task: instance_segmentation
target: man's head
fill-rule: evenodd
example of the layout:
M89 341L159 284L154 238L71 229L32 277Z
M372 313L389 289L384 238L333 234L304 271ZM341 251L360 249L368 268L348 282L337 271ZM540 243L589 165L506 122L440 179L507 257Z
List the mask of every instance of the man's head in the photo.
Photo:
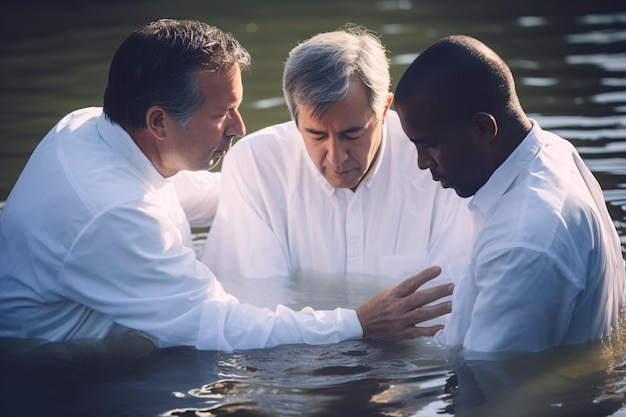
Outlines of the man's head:
M232 36L215 27L196 21L163 19L146 25L132 33L119 47L111 63L107 88L104 97L104 112L111 121L120 125L129 133L164 176L172 175L180 169L208 169L229 148L232 137L243 135L246 130L237 109L242 99L241 71L250 65L250 55Z
M403 75L396 89L395 104L405 132L418 148L418 164L421 169L430 169L434 180L440 181L443 187L454 188L459 196L467 197L476 193L523 138L529 125L519 103L510 69L498 55L478 40L465 36L450 36L437 41L415 59Z
M301 133L308 152L314 163L330 184L335 187L355 189L368 171L375 159L382 140L382 122L391 102L389 64L384 47L374 35L357 28L319 34L300 44L291 51L286 63L283 78L283 89L292 117Z

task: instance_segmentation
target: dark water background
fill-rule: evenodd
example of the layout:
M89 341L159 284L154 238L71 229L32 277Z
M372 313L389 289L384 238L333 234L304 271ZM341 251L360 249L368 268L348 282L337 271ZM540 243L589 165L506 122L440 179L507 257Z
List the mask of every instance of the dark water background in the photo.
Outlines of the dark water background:
M485 41L511 65L523 107L543 126L572 141L601 183L624 248L626 238L626 4L616 0L558 2L549 0L501 1L421 0L317 1L294 0L242 1L42 1L26 1L0 3L0 201L5 200L35 145L62 116L76 108L101 105L108 64L118 44L135 28L160 17L200 19L233 33L253 55L253 67L244 76L245 98L241 108L249 132L289 118L281 97L280 84L283 62L290 49L309 36L352 22L378 32L391 54L393 87L412 58L436 39L451 34L468 34ZM186 348L157 350L135 335L104 342L51 344L11 341L0 342L0 416L431 416L626 416L624 393L626 388L624 335L616 333L608 345L595 344L469 367L451 363L428 339L413 341L352 341L329 346L291 346L233 353L201 352ZM315 307L357 306L382 283L354 288L339 282L277 282L294 308L309 304ZM272 305L271 292L252 292L260 304Z

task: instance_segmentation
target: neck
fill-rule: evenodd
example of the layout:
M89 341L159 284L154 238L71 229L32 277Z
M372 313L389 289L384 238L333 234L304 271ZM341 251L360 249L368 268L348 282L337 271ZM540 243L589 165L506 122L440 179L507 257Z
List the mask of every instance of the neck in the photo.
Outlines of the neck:
M157 141L149 132L143 129L135 129L137 130L127 131L137 146L160 174L165 178L173 176L176 172L173 171L167 168L167 165Z
M519 145L529 133L532 128L532 123L524 114L524 116L511 120L507 123L499 126L498 137L501 139L496 143L499 143L499 158L497 158L497 166L500 166Z

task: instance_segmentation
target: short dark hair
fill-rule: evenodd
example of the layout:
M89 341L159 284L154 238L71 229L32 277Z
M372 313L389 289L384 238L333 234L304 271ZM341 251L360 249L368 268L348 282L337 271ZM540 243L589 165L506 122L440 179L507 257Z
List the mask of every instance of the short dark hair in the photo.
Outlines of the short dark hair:
M104 96L104 112L109 120L120 125L126 129L146 128L145 114L150 107L156 105L162 106L179 124L185 124L205 99L198 85L197 72L200 68L216 71L223 67L238 64L241 70L248 68L250 64L250 55L232 35L217 28L198 21L187 20L162 19L150 23L136 30L119 46L112 60L109 72L108 83Z
M453 117L465 117L477 112L486 112L496 115L508 112L518 103L512 74L505 62L493 51L481 42L468 36L454 35L438 40L417 57L407 69L399 81L395 94L396 105L402 105L409 102L413 96L420 94L427 99L433 113L444 113Z

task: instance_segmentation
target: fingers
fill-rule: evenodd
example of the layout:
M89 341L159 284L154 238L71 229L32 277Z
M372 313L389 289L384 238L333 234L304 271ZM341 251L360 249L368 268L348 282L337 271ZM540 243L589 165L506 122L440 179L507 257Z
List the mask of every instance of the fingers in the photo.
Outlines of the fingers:
M361 324L364 337L383 337L410 338L434 335L442 326L422 327L415 327L418 324L451 312L451 303L447 302L425 306L453 293L454 284L445 284L418 290L422 285L436 277L441 273L441 268L435 266L424 270L417 274L407 279L394 288L381 292L356 309L357 316Z
M439 330L443 329L444 325L436 325L427 327L417 326L418 323L427 321L451 312L451 302L445 302L434 305L422 307L410 312L407 325L403 331L399 333L398 338L413 338L423 336L432 336Z
M413 326L414 327L418 324L438 317L451 312L452 303L449 301L434 305L422 307L409 312L407 318L409 322L409 326Z
M431 337L435 335L439 331L445 327L442 325L435 325L437 326L423 327L417 327L407 328L405 334L404 332L400 338L411 339L419 337Z
M407 296L412 293L413 293L424 284L438 276L441 272L441 268L438 266L432 266L432 267L425 269L414 275L408 278L396 286L393 290L394 296L402 298Z
M454 289L454 285L449 283L450 284L443 284L415 292L405 297L405 305L406 311L414 310L431 303L437 300L452 294ZM431 317L425 320L433 318Z

